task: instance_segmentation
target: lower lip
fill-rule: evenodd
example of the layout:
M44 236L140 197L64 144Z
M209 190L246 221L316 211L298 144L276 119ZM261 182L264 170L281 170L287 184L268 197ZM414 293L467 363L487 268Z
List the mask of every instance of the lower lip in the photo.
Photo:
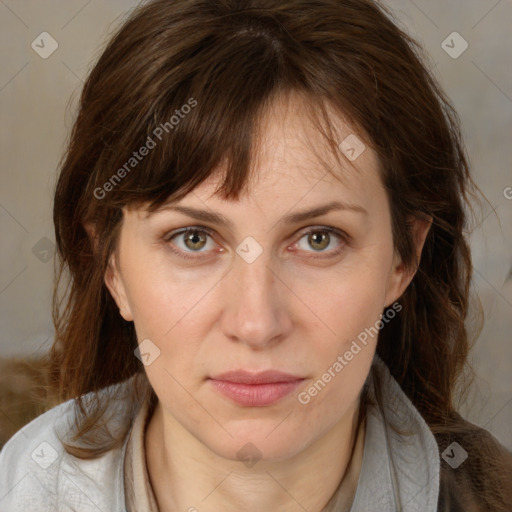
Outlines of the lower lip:
M278 401L291 393L302 383L303 379L294 381L277 383L255 384L249 384L237 383L226 381L210 380L213 386L222 394L242 406L257 407L268 406Z

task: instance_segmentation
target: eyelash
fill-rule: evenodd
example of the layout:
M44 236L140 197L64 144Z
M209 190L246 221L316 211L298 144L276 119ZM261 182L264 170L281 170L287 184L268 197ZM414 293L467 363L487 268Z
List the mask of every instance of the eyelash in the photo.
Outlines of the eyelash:
M315 226L301 232L297 243L305 236L314 233L325 233L330 235L328 236L334 235L339 238L341 242L338 248L327 252L327 256L307 256L307 258L314 259L324 259L336 256L341 253L349 239L348 235L342 231L334 228L323 226ZM164 242L168 243L174 238L185 233L195 232L198 233L203 233L213 238L214 232L208 228L202 227L189 226L166 234L163 238ZM167 244L170 251L182 259L199 261L209 257L207 256L199 256L200 252L194 254L174 248L171 244Z

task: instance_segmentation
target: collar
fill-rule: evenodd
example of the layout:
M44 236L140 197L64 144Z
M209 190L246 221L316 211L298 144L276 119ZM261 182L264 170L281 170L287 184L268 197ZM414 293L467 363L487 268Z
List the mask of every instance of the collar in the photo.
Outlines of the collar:
M427 424L391 374L385 364L376 353L368 381L370 397L374 403L368 409L363 460L356 493L350 512L364 512L377 509L381 512L436 512L439 491L440 461L438 446L434 436Z
M158 512L158 508L155 496L149 478L145 454L145 445L144 443L145 431L150 418L150 413L149 400L145 400L136 416L130 433L126 443L126 449L124 463L124 483L126 508L127 512L135 512L139 511L152 512Z

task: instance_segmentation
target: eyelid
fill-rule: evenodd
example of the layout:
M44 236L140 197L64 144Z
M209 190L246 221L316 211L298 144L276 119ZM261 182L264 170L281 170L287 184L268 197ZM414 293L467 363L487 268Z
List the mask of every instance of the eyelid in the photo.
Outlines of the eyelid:
M348 235L342 230L334 227L323 225L313 225L298 231L297 233L300 233L301 237L312 232L325 232L332 233L342 238L348 238Z
M180 234L194 231L203 232L213 237L214 235L214 230L204 226L188 226L170 231L163 236L163 240L168 241Z

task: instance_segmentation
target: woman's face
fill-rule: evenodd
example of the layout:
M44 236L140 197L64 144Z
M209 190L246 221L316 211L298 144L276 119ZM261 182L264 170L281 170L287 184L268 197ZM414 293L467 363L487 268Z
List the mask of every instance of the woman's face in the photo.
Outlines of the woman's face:
M353 163L341 153L342 167L336 164L342 180L333 179L319 163L311 147L319 152L325 143L308 125L301 104L291 96L290 103L278 102L267 115L264 141L255 170L258 177L240 201L227 200L211 195L219 178L214 176L183 199L149 216L145 210L125 210L116 259L111 259L115 270L105 278L125 320L134 321L147 376L160 401L166 423L194 438L220 456L235 460L243 456L243 450L253 450L264 459L286 459L298 454L337 428L358 407L358 396L369 371L376 344L375 327L385 306L391 305L401 295L411 278L394 253L389 205L379 174L376 154L367 146ZM256 374L269 371L286 373L288 377L272 373L249 384L247 375L221 376L229 371ZM350 127L339 121L340 142L352 133Z

